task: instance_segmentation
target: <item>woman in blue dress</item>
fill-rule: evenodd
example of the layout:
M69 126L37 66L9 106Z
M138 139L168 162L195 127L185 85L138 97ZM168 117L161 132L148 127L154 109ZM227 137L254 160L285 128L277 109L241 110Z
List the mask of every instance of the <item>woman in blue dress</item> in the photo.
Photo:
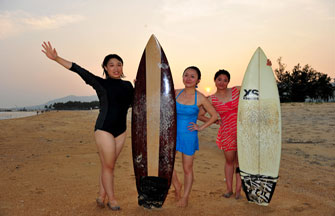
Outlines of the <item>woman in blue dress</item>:
M217 120L217 114L214 108L208 100L203 94L196 90L197 85L200 81L201 77L201 72L196 66L191 66L186 68L183 74L183 81L185 88L176 90L177 130L176 150L182 153L182 160L184 175L184 193L181 197L181 191L182 185L178 179L176 171L173 172L172 183L175 189L176 200L178 201L177 206L182 207L186 207L188 204L188 200L191 190L193 182L193 163L195 151L199 150L198 132L206 128ZM204 106L210 115L210 119L202 125L198 125L196 124L200 106Z

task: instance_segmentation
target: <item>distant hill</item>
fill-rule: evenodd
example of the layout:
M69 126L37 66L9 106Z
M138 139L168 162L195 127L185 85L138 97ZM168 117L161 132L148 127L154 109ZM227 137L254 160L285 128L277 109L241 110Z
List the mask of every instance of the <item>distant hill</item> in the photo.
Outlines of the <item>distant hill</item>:
M52 100L40 105L32 106L28 107L24 107L28 110L32 110L31 109L35 110L36 109L44 109L45 106L47 105L47 106L51 105L55 103L65 103L69 101L76 101L85 102L98 101L98 97L96 95L88 96L80 96L70 95L68 96Z

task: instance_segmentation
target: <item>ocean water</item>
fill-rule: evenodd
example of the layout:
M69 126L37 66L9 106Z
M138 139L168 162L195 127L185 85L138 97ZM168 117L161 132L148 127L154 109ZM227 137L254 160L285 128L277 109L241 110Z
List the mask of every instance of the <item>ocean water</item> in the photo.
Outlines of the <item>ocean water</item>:
M21 111L23 112L0 112L0 120L6 119L10 119L17 118L26 117L38 114L35 112L37 111L33 112L25 112Z

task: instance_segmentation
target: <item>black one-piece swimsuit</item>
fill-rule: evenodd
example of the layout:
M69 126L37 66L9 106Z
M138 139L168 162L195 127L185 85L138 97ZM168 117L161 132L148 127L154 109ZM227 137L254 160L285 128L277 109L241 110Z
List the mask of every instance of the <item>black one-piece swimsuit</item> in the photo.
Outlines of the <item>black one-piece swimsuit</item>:
M106 79L96 76L83 68L74 63L73 62L70 70L79 74L86 83L94 88L98 96L100 105L100 110L95 126L95 130L102 130L111 133L115 138L121 134L126 131L127 112L132 102L133 96L133 87L130 82L119 79L108 78Z

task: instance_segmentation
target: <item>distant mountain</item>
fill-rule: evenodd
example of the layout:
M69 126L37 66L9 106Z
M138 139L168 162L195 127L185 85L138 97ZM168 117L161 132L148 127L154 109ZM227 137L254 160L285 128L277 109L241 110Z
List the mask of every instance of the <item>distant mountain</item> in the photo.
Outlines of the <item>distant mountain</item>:
M44 104L34 106L26 107L24 107L28 110L34 109L32 110L39 109L44 109L45 106L47 106L51 105L55 103L65 103L69 101L76 101L85 102L98 101L98 97L96 95L88 96L80 96L70 95L68 96L56 99L49 101Z

